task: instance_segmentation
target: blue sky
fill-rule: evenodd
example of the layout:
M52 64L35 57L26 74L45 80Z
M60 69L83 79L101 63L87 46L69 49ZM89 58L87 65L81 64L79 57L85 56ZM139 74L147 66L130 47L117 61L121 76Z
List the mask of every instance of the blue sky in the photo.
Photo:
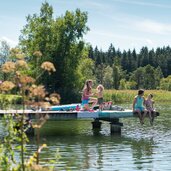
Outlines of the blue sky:
M94 47L97 45L99 49L106 51L112 42L115 48L120 48L120 50L126 50L135 48L138 52L143 46L147 46L149 49L159 47L167 46L171 46L171 0L46 0L49 4L53 6L54 12L54 17L58 17L65 13L66 10L74 11L76 8L80 8L82 12L83 11L88 11L88 21L87 25L89 26L90 30L84 37L85 41L90 43ZM0 40L6 40L12 47L18 43L18 38L20 34L20 31L26 23L26 16L29 14L40 13L41 4L46 1L42 0L5 0L1 1L0 10Z

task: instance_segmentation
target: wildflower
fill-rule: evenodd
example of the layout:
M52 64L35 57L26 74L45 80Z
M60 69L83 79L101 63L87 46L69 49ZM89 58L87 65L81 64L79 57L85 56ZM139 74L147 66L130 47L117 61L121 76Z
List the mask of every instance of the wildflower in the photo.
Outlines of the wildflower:
M13 62L9 62L11 61L4 63L2 66L2 70L5 74L6 73L14 72L15 68L15 63Z
M10 52L11 56L15 56L16 54L21 53L21 50L17 48L11 48Z
M17 59L23 59L25 55L22 53L21 49L17 48L12 48L10 51L10 53L11 57L15 57Z
M22 87L22 83L21 85L19 82L18 87Z
M46 61L47 62L43 62L41 66L41 68L49 72L50 75L50 72L55 72L56 70L53 64L53 63Z
M54 104L59 104L60 100L60 95L56 93L52 93L50 96L50 101Z
M54 104L59 104L59 99L58 99L55 97L51 97L50 99L53 105Z
M32 85L34 86L31 86L29 90L30 90L30 95L31 97L35 97L44 98L46 94L44 86L38 86Z
M23 59L25 55L23 53L19 53L15 55L16 58L21 60L22 59Z
M16 76L19 77L20 77L21 73L18 71L16 71Z
M0 90L4 91L8 91L12 90L15 86L11 81L4 81L0 86Z
M50 107L50 103L48 102L42 102L41 107L45 109L49 109Z
M35 81L32 77L28 76L23 76L25 75L19 77L19 81L21 84L25 84L34 83Z
M47 97L43 100L47 101L50 101L49 97Z
M32 54L37 57L41 57L42 55L43 54L39 51L36 51Z
M59 100L61 99L59 94L55 93L51 93L53 94L50 94L50 98L55 97Z
M23 69L28 69L28 65L27 65L26 61L22 60L18 60L16 63L16 67Z

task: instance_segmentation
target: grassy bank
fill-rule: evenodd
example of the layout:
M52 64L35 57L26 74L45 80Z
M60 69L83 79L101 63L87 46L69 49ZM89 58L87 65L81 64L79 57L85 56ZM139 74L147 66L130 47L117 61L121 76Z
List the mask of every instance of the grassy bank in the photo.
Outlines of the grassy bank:
M139 90L105 90L104 93L104 97L105 101L111 101L115 103L122 103L126 102L128 103L132 103L132 102L134 98L136 94L137 96L137 91ZM150 93L154 95L154 100L160 102L167 102L171 101L171 91L157 90L145 90L145 95L144 93L145 99Z
M138 90L105 90L104 93L104 97L105 101L111 101L115 103L132 103L132 102L134 98L137 94ZM171 91L157 90L145 90L145 92L144 96L147 97L147 95L151 93L152 94L154 95L154 100L157 102L171 102ZM21 100L21 96L16 95L12 95L6 94L8 95L0 94L0 106L1 110L3 105L4 105L4 101L5 103L16 104L21 104L22 98Z

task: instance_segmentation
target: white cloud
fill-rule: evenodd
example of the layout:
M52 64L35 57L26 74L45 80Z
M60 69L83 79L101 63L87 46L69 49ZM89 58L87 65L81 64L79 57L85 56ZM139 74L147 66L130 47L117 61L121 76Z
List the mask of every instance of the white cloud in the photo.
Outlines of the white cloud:
M146 41L149 45L153 46L151 45L154 45L154 42L150 39L146 39Z
M108 49L110 44L112 43L115 47L115 48L119 48L121 50L135 49L139 50L142 46L148 44L150 47L152 44L152 40L148 39L145 39L145 37L140 37L128 35L124 35L120 33L114 34L116 33L110 32L108 30L108 32L100 30L101 31L93 31L89 32L89 34L85 37L86 41L88 41L95 47L96 45L104 50L106 50Z
M171 34L171 24L166 24L153 21L149 20L144 20L142 21L137 21L135 24L136 28L137 28L141 31L153 33L158 34Z
M6 37L2 37L1 36L0 41L6 41L9 45L10 47L14 47L19 43L15 41Z
M141 37L139 38L135 36L122 35L121 33L119 34L120 33L115 33L107 31L103 31L97 30L99 31L90 31L89 35L93 36L94 35L98 36L99 37L106 37L106 39L111 38L109 39L114 38L112 39L116 38L126 40L134 40L138 41L142 40Z
M154 2L156 3L154 3L141 1L131 0L115 0L113 1L118 1L118 2L130 4L144 6L156 7L161 8L165 8L170 9L171 7L170 5L162 3L163 4L159 3Z
M104 7L107 7L107 5L103 3L101 3L90 1L89 2L87 1L86 0L87 4L88 5L94 9L102 9L103 11Z

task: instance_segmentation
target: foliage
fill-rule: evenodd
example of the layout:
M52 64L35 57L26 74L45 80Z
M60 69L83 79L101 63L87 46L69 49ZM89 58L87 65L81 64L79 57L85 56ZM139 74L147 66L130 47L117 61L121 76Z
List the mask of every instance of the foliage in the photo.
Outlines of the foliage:
M126 79L121 79L120 82L119 86L120 84L119 88L120 90L124 90L129 89L127 90L136 89L136 87L137 83L134 81L126 81Z
M134 83L130 88L131 89L137 89L141 88L148 89L157 89L159 88L160 80L164 77L170 76L171 72L170 68L171 66L171 49L169 46L161 48L154 49L150 50L146 47L142 47L142 48L138 54L134 48L132 52L130 49L128 51L124 50L122 53L119 49L117 51L114 46L111 44L108 49L109 50L105 51L99 50L96 46L94 49L90 47L91 51L89 51L89 57L94 60L95 63L97 67L95 69L95 75L98 83L102 83L102 78L104 78L103 73L104 75L104 67L101 66L109 67L107 66L114 66L113 83L114 83L112 87L116 89L123 88L123 84L136 82L136 87ZM100 78L96 73L100 73L100 68L102 72L102 73ZM121 79L125 79L125 83L121 81ZM122 70L124 72L120 72L118 69ZM121 83L122 85L119 84Z
M72 96L76 97L81 87L80 80L83 79L79 77L80 75L77 71L78 66L82 58L82 53L84 50L84 43L82 39L84 34L90 29L86 26L87 18L87 12L82 12L78 9L75 10L75 12L66 11L65 15L53 19L53 8L47 2L43 3L39 14L35 14L27 16L27 23L22 31L20 38L20 44L23 49L28 56L28 59L31 63L31 68L34 74L40 72L35 66L47 60L52 62L58 71L52 74L51 77L43 77L45 76L39 77L39 82L45 85L49 92L53 92L55 91L60 93L62 101L65 100L65 102L72 97L72 101L74 99ZM31 54L37 50L41 51L43 55L39 60L33 58Z
M106 89L111 89L113 86L113 81L112 77L113 75L113 71L112 67L108 66L104 69L104 73L103 84Z
M6 41L0 41L0 65L4 64L7 60L8 61L9 56L10 52L10 47Z
M104 83L104 75L105 71L104 73L106 66L106 65L102 63L98 65L96 65L95 73L96 81L96 82L102 84Z
M160 82L160 89L165 90L171 91L171 75L166 78L161 79Z
M22 100L22 107L23 113L19 115L15 114L14 116L11 114L5 114L3 124L4 122L4 128L6 129L5 134L3 139L4 143L1 147L1 158L0 163L4 171L5 170L26 170L25 153L25 149L26 151L25 145L28 140L26 133L29 126L39 129L41 128L48 118L47 116L41 117L39 115L39 120L30 126L30 122L27 122L28 119L25 113L26 105L36 106L37 109L41 107L44 103L44 99L46 96L46 91L43 85L36 85L37 80L42 73L35 74L35 78L33 78L26 73L30 69L26 62L24 58L24 53L20 50L16 49L12 49L11 52L14 62L10 61L5 62L1 67L1 72L6 73L6 80L1 81L0 86L0 90L2 94L1 97L1 106L5 109L9 109L10 103L17 96L13 96L13 99L8 99L6 94L10 93L14 88L16 89L15 93L20 95L19 96ZM55 72L56 70L51 62L46 61L41 64L42 72L43 74L46 70L50 74L51 72ZM14 152L15 150L13 146L14 142L20 144L17 148L20 152L20 161L16 162L14 159ZM41 150L39 143L40 138L38 133L37 135L37 144L36 163L38 166L39 162L39 154ZM48 99L54 102L59 103L59 95L55 96L53 95ZM11 76L8 75L13 75ZM53 100L52 99L53 96Z
M2 170L11 170L12 164L16 162L14 158L14 154L13 147L14 149L13 145L17 139L16 134L17 136L17 131L18 130L14 129L15 125L15 122L13 122L13 118L12 114L6 114L5 116L4 114L3 122L2 122L5 129L4 128L4 132L6 135L3 140L3 144L1 144L0 150L1 148L0 159L0 163Z
M95 69L94 61L92 59L88 58L87 58L87 54L85 54L86 56L83 57L82 60L79 61L79 64L77 70L77 71L79 75L80 81L79 85L80 83L82 87L83 86L83 82L84 84L86 80L89 79L95 80L95 77L93 73L94 73L94 67Z

